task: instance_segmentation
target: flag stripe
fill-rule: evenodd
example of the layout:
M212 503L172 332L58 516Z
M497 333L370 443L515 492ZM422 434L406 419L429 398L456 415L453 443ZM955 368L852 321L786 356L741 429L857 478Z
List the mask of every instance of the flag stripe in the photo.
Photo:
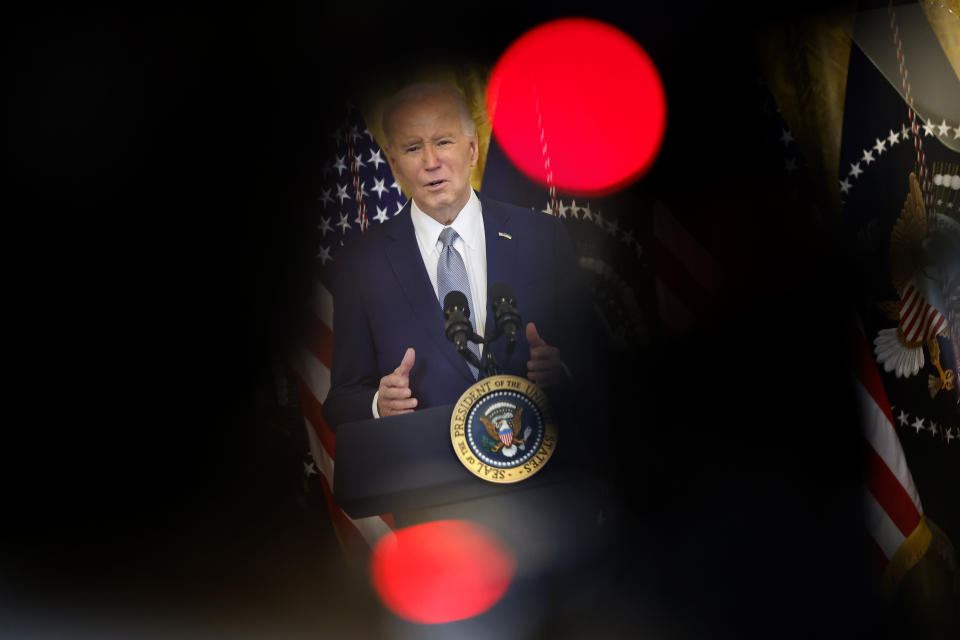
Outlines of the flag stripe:
M318 402L323 403L325 400L330 387L330 369L325 365L309 350L302 345L297 347L290 359L292 368L299 374L310 392Z
M918 512L922 512L921 502L894 427L894 420L880 374L864 337L859 333L856 340L856 363L858 383L856 389L860 402L862 414L864 434L868 442L882 459L887 468L896 476L900 484L910 497Z
M855 386L861 408L861 416L866 448L866 513L868 530L873 540L872 547L882 572L921 520L922 507L900 443L895 431L892 413L880 374L861 328L855 335L854 363L857 381Z
M924 310L922 322L917 326L914 332L916 336L915 340L920 341L925 341L929 336L927 335L934 322L934 317L938 312L931 306L927 305Z
M872 446L868 446L866 451L867 483L870 492L900 531L904 537L910 534L920 521L921 516L914 503L897 478Z
M907 319L902 324L903 331L906 336L913 335L917 327L922 325L924 315L929 309L929 307L922 298L918 296L916 301L908 311Z
M917 305L916 307L909 310L901 325L905 337L909 340L909 337L916 323L918 318L922 311L921 305Z
M307 329L304 339L307 346L316 358L329 369L332 368L332 359L334 336L332 329L322 321L320 317L311 314L307 324Z
M918 317L918 321L913 331L919 335L922 335L926 329L930 326L933 320L933 316L937 313L935 309L926 302L924 301Z
M373 516L357 519L353 519L336 504L333 495L334 461L326 452L315 434L316 429L306 421L311 451L318 469L329 513L342 547L349 553L366 554L382 536L392 531L392 517Z
M331 328L333 327L333 296L320 280L317 280L314 290L313 311L323 324Z
M874 362L872 353L862 334L858 333L855 342L855 366L857 378L874 403L882 412L892 427L893 419L889 401L882 383L878 369Z
M308 439L311 455L320 475L324 477L329 487L332 489L334 478L334 458L327 453L318 436L316 427L305 416L305 425L307 429Z
M943 315L923 298L912 284L909 284L905 290L900 313L900 325L905 340L914 344L927 341L939 333L945 323Z
M916 309L911 315L910 321L904 324L903 331L909 341L914 342L927 320L930 308L921 298Z
M931 338L939 334L943 330L946 325L946 318L938 312L939 320L935 323L930 336Z
M905 296L902 301L900 315L901 319L904 320L916 309L917 303L917 293L915 288L910 284L905 291Z
M933 307L928 305L928 309L923 327L920 328L926 331L924 332L929 332L937 324L937 316L939 316L939 312ZM924 339L931 337L930 335L923 335Z
M379 540L383 536L391 532L392 530L381 516L370 516L365 518L355 519L351 519L354 524L359 530L370 548L372 548Z
M334 502L332 491L325 478L321 476L321 483L329 514L342 549L349 556L361 556L369 551L368 545L360 530L344 511Z
M936 308L932 308L932 316L928 326L927 332L923 338L924 341L928 341L938 334L945 324L945 318Z
M869 551L878 574L882 574L889 562L889 559L886 555L883 550L873 537L869 537Z
M887 415L876 404L872 402L862 384L858 384L857 393L860 398L864 430L864 434L870 447L880 459L881 463L888 472L893 475L902 490L909 497L914 509L918 514L922 511L919 496L916 490L900 444L892 423Z
M867 524L872 537L888 561L893 556L906 539L906 535L901 532L884 509L878 502L870 491L866 491L865 499Z
M935 335L934 328L937 326L939 313L936 309L931 306L928 309L925 320L922 326L918 328L919 339L925 342Z
M294 377L300 393L302 410L305 418L309 421L320 442L330 457L335 459L335 435L325 422L322 415L322 406L309 391L299 375L296 373Z

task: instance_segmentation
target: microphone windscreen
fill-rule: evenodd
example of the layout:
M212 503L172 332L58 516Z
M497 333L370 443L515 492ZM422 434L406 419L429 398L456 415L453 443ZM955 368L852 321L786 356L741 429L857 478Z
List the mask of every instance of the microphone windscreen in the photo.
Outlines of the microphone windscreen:
M507 284L502 282L498 282L491 285L488 290L488 299L492 301L496 301L501 299L505 299L509 301L511 305L515 305L515 298L512 288Z
M450 292L445 296L443 305L445 315L455 310L461 310L468 318L470 314L470 311L467 299L464 293L455 290Z

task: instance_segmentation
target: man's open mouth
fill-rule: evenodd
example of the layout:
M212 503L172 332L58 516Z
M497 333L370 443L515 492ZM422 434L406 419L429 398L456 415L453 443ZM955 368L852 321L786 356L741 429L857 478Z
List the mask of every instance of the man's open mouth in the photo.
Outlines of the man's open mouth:
M446 180L437 180L426 184L427 187L436 187L446 182Z

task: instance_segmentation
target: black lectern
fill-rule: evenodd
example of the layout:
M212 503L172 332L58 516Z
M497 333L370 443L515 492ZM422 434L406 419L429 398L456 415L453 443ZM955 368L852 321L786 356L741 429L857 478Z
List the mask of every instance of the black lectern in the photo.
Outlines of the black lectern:
M398 529L436 520L454 519L479 524L496 535L517 560L516 573L510 592L490 615L500 623L503 611L513 611L517 607L524 614L543 606L542 596L557 579L567 579L577 585L575 576L609 548L612 530L604 525L612 512L602 489L588 471L575 463L578 442L571 436L566 443L561 427L556 453L542 470L525 480L511 484L494 484L476 477L461 464L452 447L449 422L455 405L447 405L377 420L370 419L341 425L337 430L334 498L343 510L354 518L391 513ZM452 638L460 635L456 626L451 629ZM490 624L489 616L480 622Z
M382 419L370 419L341 425L337 430L334 496L340 507L353 518L413 510L483 497L507 494L521 488L528 489L556 480L563 475L559 466L553 469L556 459L534 476L518 484L494 484L476 477L463 467L453 451L450 434L451 404Z

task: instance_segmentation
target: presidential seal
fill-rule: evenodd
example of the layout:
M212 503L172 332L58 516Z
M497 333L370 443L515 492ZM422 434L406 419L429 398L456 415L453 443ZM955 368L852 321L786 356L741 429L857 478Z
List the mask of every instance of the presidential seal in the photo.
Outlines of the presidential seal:
M497 375L482 379L467 389L455 405L451 420L451 438L455 453L465 467L478 477L494 483L512 483L521 481L541 470L556 449L557 430L543 391L531 381L516 376Z

